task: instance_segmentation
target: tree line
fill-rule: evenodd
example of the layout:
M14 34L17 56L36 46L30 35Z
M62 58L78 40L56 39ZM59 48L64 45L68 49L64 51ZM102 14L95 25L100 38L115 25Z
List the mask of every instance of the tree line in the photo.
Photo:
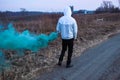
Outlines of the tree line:
M120 12L120 0L118 0L119 6L119 7L114 6L112 2L113 1L103 1L103 2L100 7L97 8L95 12L96 13L116 13Z

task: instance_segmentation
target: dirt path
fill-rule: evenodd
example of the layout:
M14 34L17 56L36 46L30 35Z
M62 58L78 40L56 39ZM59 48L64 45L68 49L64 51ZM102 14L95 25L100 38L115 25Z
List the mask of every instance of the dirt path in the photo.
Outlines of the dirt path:
M118 35L117 35L102 43L87 50L83 53L80 57L74 58L72 63L74 64L74 67L70 68L65 68L65 62L62 66L62 67L55 66L51 72L44 73L44 74L40 76L37 80L101 80L101 75L102 77L105 75L103 75L107 69L111 66L118 56L120 56L120 34Z

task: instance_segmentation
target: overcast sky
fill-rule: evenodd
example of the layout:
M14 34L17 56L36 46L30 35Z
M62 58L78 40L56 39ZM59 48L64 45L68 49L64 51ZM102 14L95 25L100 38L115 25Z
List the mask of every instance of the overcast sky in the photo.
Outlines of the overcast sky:
M62 11L65 6L73 5L74 6L74 10L85 9L90 10L94 10L98 7L100 6L103 1L108 1L108 0L0 0L0 11L20 11L20 8L24 8L28 11L50 11L48 12L57 11ZM110 1L112 1L115 6L118 6L118 0L109 0Z

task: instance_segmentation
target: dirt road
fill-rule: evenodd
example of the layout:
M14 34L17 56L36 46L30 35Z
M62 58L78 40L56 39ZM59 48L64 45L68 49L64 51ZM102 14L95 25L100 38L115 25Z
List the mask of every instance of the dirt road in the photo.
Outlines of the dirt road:
M37 80L100 80L104 79L100 77L102 77L105 75L103 75L114 62L120 55L120 34L117 35L107 40L102 43L87 50L79 57L74 58L72 62L74 66L75 67L69 68L65 68L65 63L61 66L63 67L55 66L51 72L44 73L44 74L40 76ZM120 72L120 71L118 72L119 74Z

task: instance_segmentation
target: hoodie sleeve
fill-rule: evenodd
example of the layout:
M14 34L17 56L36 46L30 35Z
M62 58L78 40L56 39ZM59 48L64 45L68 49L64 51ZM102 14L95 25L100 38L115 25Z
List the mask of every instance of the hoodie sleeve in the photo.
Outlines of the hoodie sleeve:
M73 32L74 39L78 39L77 38L78 27L76 21L74 20Z
M60 25L59 20L56 27L57 34L58 33L60 33Z

